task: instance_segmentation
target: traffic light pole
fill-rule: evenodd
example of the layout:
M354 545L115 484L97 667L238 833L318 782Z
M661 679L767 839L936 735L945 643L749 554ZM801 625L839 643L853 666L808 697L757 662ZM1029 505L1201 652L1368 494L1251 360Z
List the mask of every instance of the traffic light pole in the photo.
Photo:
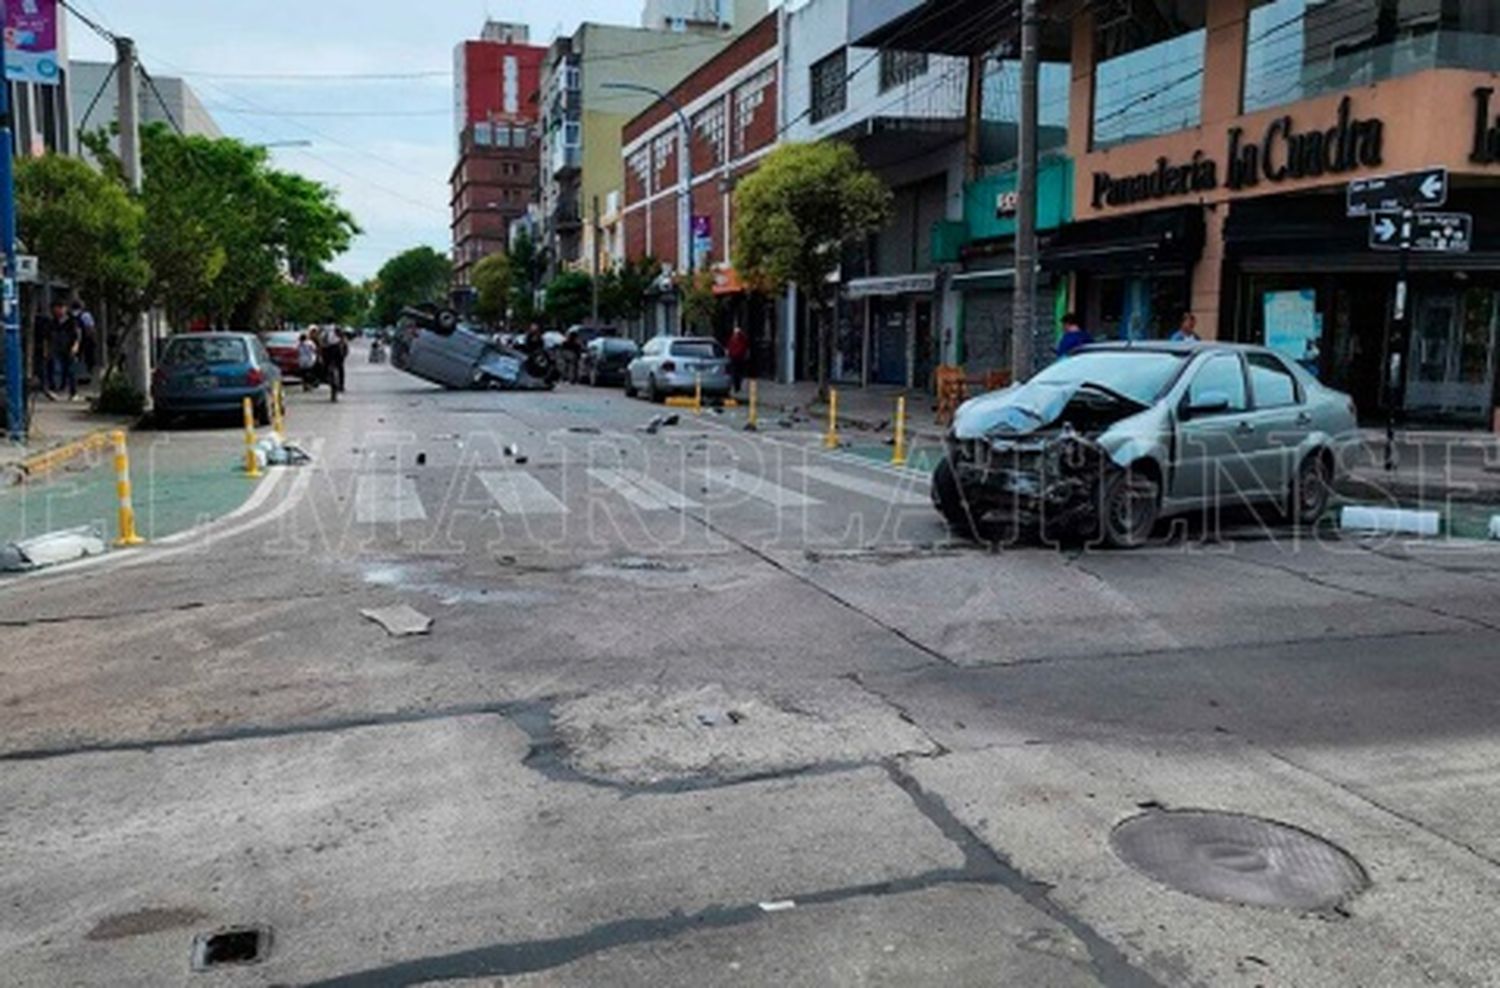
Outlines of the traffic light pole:
M16 209L14 183L14 144L8 88L5 84L3 46L0 46L0 246L3 250L3 280L0 284L3 306L7 426L9 437L13 442L24 443L27 437L24 361L17 276L16 232Z

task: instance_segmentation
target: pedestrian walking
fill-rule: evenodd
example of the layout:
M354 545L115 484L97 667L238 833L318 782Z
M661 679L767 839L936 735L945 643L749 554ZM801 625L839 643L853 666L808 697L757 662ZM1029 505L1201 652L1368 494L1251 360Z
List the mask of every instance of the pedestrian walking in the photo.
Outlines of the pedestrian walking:
M79 325L69 313L67 305L61 299L52 303L50 316L44 316L37 319L36 330L39 338L45 340L47 358L44 379L44 395L53 400L66 388L70 402L77 399L77 364L80 356L81 338Z
M319 340L320 351L326 379L332 392L331 399L336 402L339 396L345 389L345 376L344 367L348 344L340 327L334 324L328 324L322 328Z
M88 373L88 380L92 382L94 373L99 364L99 343L95 319L89 310L80 299L75 298L70 307L70 315L77 323L80 335L80 354L82 369Z
M316 372L319 354L317 345L313 342L308 333L304 332L298 336L297 359L300 378L303 392L310 391L316 384Z
M1062 320L1063 332L1057 344L1056 353L1058 357L1065 357L1078 348L1093 342L1093 336L1083 327L1079 318L1075 313L1068 313Z
M1190 310L1182 313L1179 326L1169 337L1170 341L1183 342L1197 342L1202 341L1196 330L1196 317Z
M578 383L583 347L578 329L574 328L568 331L560 348L564 375L569 382L574 384Z
M749 338L741 326L735 324L727 344L727 352L732 380L733 391L737 394L740 390L744 380L749 374L751 348Z

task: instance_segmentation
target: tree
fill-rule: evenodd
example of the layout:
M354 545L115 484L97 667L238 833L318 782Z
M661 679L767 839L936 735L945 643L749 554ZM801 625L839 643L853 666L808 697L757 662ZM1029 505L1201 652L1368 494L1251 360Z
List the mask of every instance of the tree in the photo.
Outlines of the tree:
M522 324L534 321L537 317L535 295L541 268L541 261L534 243L524 231L511 246L509 255L513 274L510 305L512 322Z
M368 307L363 288L355 285L339 273L317 268L300 282L282 279L270 291L267 315L272 322L283 320L304 324L332 322L347 326L363 321Z
M373 305L373 315L377 324L384 326L396 323L403 307L443 301L452 277L451 263L446 256L427 246L420 246L408 250L388 260L377 273Z
M561 273L549 283L546 289L544 302L545 314L549 321L561 327L565 327L586 321L592 310L592 279L583 272L570 271Z
M481 319L489 323L496 323L503 319L510 304L514 278L510 256L504 253L495 253L482 258L471 271L470 280L478 294L475 314Z
M828 281L841 262L842 249L862 242L884 225L891 212L891 193L879 178L861 165L855 151L845 143L825 142L781 145L764 158L757 169L737 185L734 264L743 278L778 293L794 281L819 311L829 302ZM831 320L819 319L819 386L826 392L832 345Z
M712 335L719 308L719 301L713 290L714 280L713 273L706 271L698 271L685 276L678 281L681 289L684 322L702 335Z
M600 293L601 315L611 320L635 321L641 317L645 308L645 295L655 281L660 272L660 263L653 258L646 257L635 261L627 260L601 276Z
M19 234L48 276L69 284L97 308L102 303L115 322L140 310L151 272L143 253L144 211L118 183L79 160L51 154L37 158L18 159L15 176Z

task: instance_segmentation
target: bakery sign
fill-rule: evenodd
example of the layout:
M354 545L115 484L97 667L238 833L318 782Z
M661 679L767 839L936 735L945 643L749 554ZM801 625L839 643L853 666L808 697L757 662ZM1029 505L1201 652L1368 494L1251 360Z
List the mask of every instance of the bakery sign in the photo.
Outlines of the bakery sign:
M1175 162L1160 156L1153 170L1121 176L1102 171L1093 173L1092 204L1095 209L1122 206L1225 188L1237 190L1328 174L1338 174L1382 165L1384 125L1379 118L1354 118L1350 97L1346 96L1339 103L1336 118L1327 128L1304 129L1289 114L1272 119L1260 135L1249 135L1239 126L1228 128L1224 167L1198 149L1188 161Z

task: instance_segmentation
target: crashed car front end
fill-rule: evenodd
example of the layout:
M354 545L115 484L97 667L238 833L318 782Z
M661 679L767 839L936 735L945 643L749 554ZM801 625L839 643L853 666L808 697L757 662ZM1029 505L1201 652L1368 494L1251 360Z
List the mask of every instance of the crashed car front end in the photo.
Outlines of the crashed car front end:
M1062 388L1016 388L964 404L946 438L946 454L955 479L971 515L1020 524L1074 529L1090 525L1097 516L1100 493L1106 480L1125 465L1116 459L1128 444L1128 432L1116 429L1119 424L1144 412L1148 406L1088 383ZM942 511L939 490L934 486L934 501Z

